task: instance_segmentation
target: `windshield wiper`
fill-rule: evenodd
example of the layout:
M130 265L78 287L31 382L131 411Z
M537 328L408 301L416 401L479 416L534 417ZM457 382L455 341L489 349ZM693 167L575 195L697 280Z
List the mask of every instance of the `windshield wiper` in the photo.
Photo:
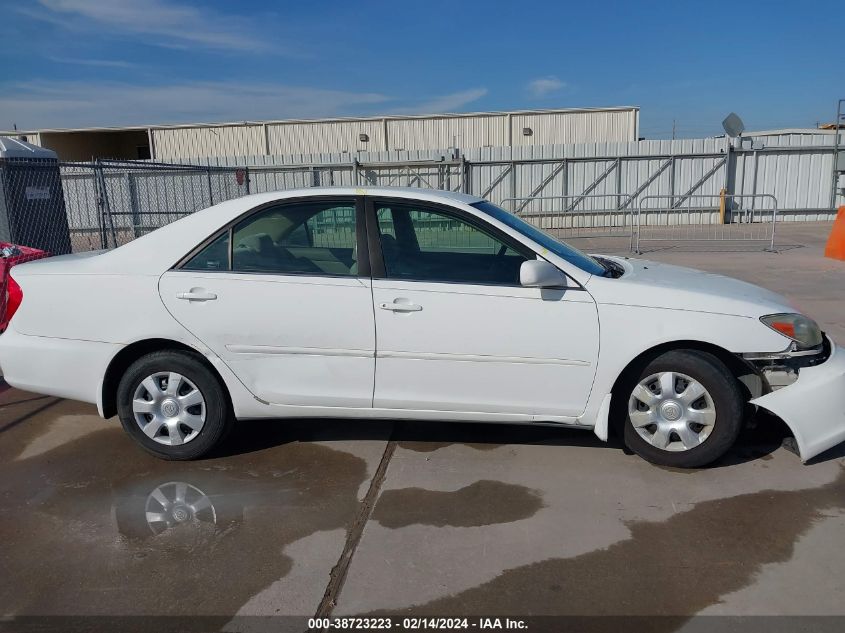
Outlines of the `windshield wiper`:
M621 277L625 271L624 267L612 260L606 259L607 258L593 256L593 258L601 264L605 269L604 277L615 278Z

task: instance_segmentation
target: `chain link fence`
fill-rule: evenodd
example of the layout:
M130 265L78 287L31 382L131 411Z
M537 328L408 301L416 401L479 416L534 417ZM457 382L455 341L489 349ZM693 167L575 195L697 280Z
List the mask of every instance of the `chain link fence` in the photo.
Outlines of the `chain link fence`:
M191 213L220 202L248 194L250 186L248 169L118 161L96 161L89 163L65 163L52 160L5 160L0 165L0 240L33 247L55 254L103 249L118 246Z
M245 195L250 192L249 170L245 168L231 168L120 161L97 161L92 163L61 163L60 167L69 229L73 250L88 250L118 246L187 215L220 202Z

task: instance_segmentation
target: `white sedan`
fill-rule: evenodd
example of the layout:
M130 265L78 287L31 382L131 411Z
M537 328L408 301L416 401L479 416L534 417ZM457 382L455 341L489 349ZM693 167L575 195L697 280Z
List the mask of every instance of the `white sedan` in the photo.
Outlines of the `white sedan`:
M236 419L326 417L503 422L591 429L602 441L615 429L633 451L651 462L678 467L702 466L722 456L734 442L746 417L757 405L776 413L791 429L804 461L845 439L845 354L781 296L739 281L689 269L622 257L587 256L485 200L470 195L415 189L321 188L254 195L230 201L193 214L112 251L50 258L14 267L12 275L24 295L0 341L0 363L6 382L21 389L94 403L103 417L119 416L125 431L150 453L166 459L196 459L220 442Z

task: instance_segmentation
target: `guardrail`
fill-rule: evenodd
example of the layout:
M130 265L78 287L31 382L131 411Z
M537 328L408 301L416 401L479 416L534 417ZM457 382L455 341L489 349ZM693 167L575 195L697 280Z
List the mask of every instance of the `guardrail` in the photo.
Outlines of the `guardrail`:
M709 241L758 242L765 244L764 250L774 251L778 208L777 198L771 194L723 194L710 194L688 195L679 200L679 196L665 195L650 195L641 197L637 210L634 229L633 252L641 253L641 243L650 241L669 242L705 242ZM768 206L759 209L758 200L770 201ZM662 204L649 204L656 201L669 201Z

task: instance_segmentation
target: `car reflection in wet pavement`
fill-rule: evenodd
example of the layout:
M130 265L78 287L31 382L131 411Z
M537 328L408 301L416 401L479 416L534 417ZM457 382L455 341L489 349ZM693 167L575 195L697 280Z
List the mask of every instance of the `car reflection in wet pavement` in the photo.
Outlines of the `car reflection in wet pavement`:
M304 438L320 439L299 424L254 429L263 448L255 450L249 430L239 433L227 457L187 463L164 462L143 453L125 439L116 421L99 421L90 406L35 397L12 390L1 395L3 409L0 478L0 533L5 534L1 558L5 578L15 578L15 583L0 583L0 603L5 614L192 614L233 614L254 594L289 573L293 562L285 552L286 545L319 531L337 531L335 560L343 546L345 529L357 513L359 491L368 476L366 459ZM323 587L331 566L320 575ZM23 416L26 423L13 423Z

